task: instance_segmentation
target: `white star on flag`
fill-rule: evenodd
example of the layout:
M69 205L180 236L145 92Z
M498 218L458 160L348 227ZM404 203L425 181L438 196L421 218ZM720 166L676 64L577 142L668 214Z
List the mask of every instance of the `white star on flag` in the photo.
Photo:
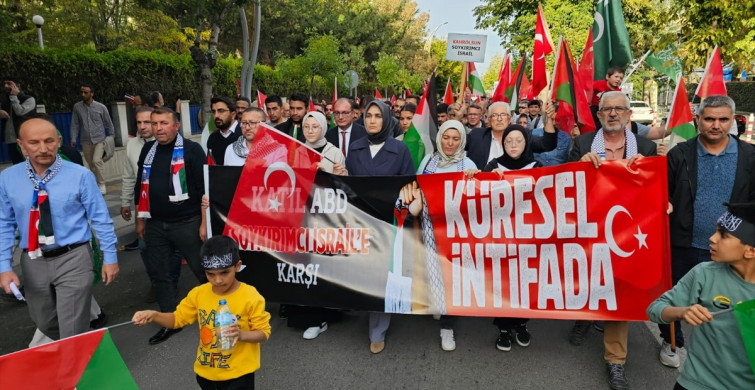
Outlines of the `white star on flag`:
M279 212L279 208L280 208L282 204L275 198L271 197L270 199L269 197L269 210L274 210L277 212Z
M638 229L637 234L634 234L634 236L638 241L638 249L642 249L642 247L648 248L646 241L647 235L642 233L639 226L638 225Z

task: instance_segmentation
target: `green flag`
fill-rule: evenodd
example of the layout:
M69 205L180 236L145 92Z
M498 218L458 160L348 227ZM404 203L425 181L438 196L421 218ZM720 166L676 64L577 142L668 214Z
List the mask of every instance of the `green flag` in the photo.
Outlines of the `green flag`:
M677 80L678 76L682 74L682 67L679 58L673 55L675 48L671 46L670 48L654 53L649 54L646 58L646 63L658 71L668 76L672 80Z
M609 67L614 66L626 67L632 60L632 56L629 37L623 15L621 1L617 0L598 0L596 6L594 17L593 31L594 37L594 80L603 80Z
M734 313L738 323L740 332L742 336L745 347L752 371L755 373L755 299L747 301L737 304L734 308Z

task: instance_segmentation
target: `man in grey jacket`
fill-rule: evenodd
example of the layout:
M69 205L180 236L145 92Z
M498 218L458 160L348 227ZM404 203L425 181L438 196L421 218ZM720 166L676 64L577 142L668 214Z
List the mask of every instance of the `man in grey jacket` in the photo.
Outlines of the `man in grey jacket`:
M102 174L105 137L109 134L114 134L114 127L106 106L93 100L94 92L90 85L83 85L80 92L83 101L74 104L70 132L72 148L76 146L78 138L80 134L81 149L88 167L94 174L102 194L106 194L106 188L104 178Z

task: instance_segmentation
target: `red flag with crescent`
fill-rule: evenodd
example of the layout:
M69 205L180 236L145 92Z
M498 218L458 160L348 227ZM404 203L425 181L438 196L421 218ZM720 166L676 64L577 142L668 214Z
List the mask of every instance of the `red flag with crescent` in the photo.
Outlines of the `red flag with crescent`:
M293 138L276 130L267 124L261 123L258 128L239 180L229 212L225 228L225 233L241 224L249 223L244 221L253 221L255 226L270 226L299 227L305 211L307 198L310 192L318 165L322 158L320 154Z

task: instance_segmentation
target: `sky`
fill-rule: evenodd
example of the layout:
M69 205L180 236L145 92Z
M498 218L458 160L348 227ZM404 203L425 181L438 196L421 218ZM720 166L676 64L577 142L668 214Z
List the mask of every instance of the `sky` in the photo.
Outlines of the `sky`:
M476 68L481 76L488 68L488 64L495 54L503 54L504 50L500 45L501 41L497 34L491 30L481 30L475 29L475 18L472 9L484 2L477 0L414 0L418 5L420 12L427 12L431 16L427 25L428 33L432 33L435 28L439 26L435 33L435 39L444 40L448 33L487 34L487 39L485 59L486 63L482 64L476 64ZM448 21L448 24L440 25Z

